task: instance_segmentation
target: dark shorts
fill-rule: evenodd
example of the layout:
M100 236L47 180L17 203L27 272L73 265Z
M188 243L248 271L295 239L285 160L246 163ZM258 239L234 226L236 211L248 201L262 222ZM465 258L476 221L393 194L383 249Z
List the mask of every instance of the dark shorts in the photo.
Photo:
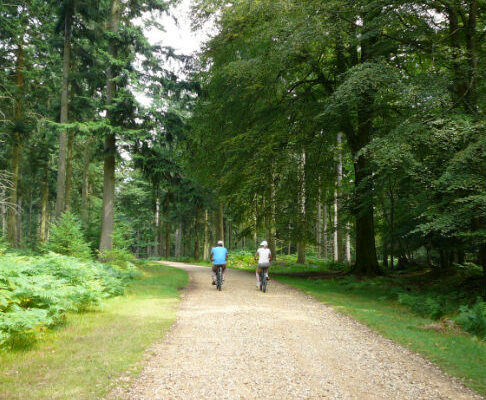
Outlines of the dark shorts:
M218 265L213 265L212 267L212 271L215 272L217 272L218 267L223 267L223 273L226 269L226 264L216 264Z

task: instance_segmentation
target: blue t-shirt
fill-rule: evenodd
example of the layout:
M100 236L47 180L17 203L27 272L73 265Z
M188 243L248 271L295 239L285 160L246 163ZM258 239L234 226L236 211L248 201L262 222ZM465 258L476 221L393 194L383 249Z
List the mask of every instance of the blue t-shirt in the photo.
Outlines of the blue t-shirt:
M214 247L211 251L212 256L213 254L213 265L219 265L226 264L226 256L228 253L227 249L221 246L217 246L219 247Z

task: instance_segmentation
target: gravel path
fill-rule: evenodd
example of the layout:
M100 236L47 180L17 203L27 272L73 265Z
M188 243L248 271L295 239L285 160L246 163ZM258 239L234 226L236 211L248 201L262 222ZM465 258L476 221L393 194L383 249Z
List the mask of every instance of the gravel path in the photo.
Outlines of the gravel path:
M180 263L164 263L185 269L190 275L190 281L182 301L177 321L164 339L150 348L144 369L131 388L127 390L118 387L110 394L109 399L151 400L194 399L397 399L477 399L481 398L441 372L437 367L391 341L380 336L351 318L342 315L296 290L272 280L266 294L256 291L253 274L232 270L228 271L222 293L210 285L209 269Z

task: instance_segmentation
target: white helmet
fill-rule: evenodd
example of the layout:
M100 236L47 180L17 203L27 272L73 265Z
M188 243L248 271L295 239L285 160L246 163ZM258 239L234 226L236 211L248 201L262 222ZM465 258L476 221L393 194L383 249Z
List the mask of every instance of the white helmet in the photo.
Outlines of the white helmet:
M223 245L223 241L221 240L220 240L216 243L219 245Z
M266 242L265 240L261 242L260 246L268 246L267 240Z

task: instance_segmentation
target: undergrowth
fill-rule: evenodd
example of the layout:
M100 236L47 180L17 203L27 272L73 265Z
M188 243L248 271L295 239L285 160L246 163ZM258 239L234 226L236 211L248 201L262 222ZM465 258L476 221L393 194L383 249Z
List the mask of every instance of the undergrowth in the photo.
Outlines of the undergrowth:
M137 269L132 266L124 269L117 266L51 253L42 256L30 257L7 253L0 257L0 348L7 349L28 347L38 340L47 329L64 324L66 312L81 312L100 305L102 299L122 294L127 283L138 274Z

